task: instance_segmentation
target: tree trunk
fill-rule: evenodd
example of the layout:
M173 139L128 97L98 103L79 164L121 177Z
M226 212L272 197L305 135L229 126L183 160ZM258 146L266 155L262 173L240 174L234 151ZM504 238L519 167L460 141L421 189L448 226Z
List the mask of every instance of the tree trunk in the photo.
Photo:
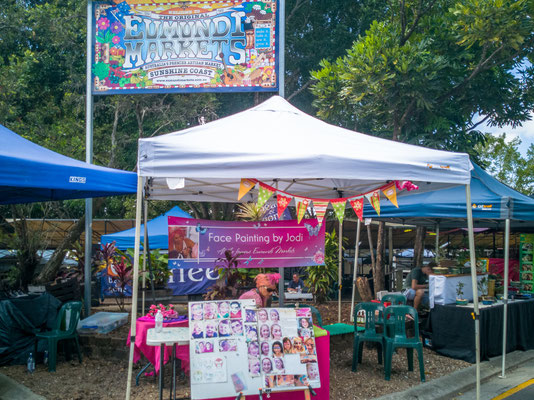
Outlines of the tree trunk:
M72 248L72 244L77 241L85 229L85 215L78 220L74 226L70 229L69 233L55 251L52 256L46 264L36 280L39 283L46 283L54 280L66 254L67 251Z
M374 280L374 288L375 296L379 291L384 290L385 286L384 264L385 242L385 221L380 221L379 223L377 239L377 256L376 261L375 270L373 274Z
M416 268L422 266L422 263L424 255L424 241L426 233L426 228L422 226L417 226L416 230L416 234L414 246L414 260L413 267Z
M368 280L366 277L358 277L356 283L360 296L363 302L370 302L373 298L373 297Z

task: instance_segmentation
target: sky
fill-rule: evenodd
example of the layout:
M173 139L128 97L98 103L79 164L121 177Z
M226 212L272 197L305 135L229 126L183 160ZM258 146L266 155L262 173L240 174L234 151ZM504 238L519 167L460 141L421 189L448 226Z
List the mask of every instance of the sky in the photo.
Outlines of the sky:
M525 121L522 125L517 127L514 129L510 126L505 126L501 128L488 126L484 129L485 128L480 129L483 131L489 132L495 135L500 135L505 132L506 134L507 141L511 140L516 137L520 137L522 143L519 148L519 150L524 158L526 154L529 147L534 141L534 111L531 114L531 120Z

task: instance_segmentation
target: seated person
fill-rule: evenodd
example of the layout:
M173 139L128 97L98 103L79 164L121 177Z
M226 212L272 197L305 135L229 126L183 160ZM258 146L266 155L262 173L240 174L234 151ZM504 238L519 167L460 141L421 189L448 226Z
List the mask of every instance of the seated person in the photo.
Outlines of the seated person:
M294 273L292 279L289 283L288 288L288 292L293 293L299 292L300 291L304 291L305 286L303 281L299 276L297 273Z
M433 262L430 263L419 268L412 269L406 278L404 285L404 289L403 293L408 300L413 300L415 309L419 310L421 303L424 303L427 307L429 303L428 293L426 293L424 289L428 289L428 277L432 272L433 268L437 265Z

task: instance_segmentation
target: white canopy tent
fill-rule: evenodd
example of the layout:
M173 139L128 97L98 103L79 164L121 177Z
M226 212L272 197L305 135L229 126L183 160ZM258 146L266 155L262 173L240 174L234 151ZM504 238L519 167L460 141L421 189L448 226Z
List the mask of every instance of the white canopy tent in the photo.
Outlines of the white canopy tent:
M126 399L130 394L137 295L142 194L149 199L222 202L236 202L241 178L254 178L297 196L330 199L353 196L368 192L394 180L409 180L420 187L418 192L434 190L449 186L466 185L467 204L470 204L470 171L472 167L467 154L439 151L382 139L330 125L302 112L277 95L262 104L232 116L189 129L139 141L135 252L132 305L130 362ZM469 236L471 251L471 264L475 265L474 243L471 208L466 206L469 222ZM478 318L475 325L477 340L477 389L479 380ZM256 192L252 190L241 201L254 200ZM475 295L475 315L479 315L477 299ZM473 289L476 294L476 275L473 275Z

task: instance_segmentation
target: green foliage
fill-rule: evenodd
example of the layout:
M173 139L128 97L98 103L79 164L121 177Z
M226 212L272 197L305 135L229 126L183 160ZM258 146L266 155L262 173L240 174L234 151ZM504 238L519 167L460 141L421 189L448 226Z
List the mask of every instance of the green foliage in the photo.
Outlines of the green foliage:
M458 297L458 299L463 299L463 291L464 283L462 282L458 282L456 288L456 293Z
M148 287L150 280L150 273L148 263L150 260L154 285L157 288L165 288L173 272L168 267L168 254L162 252L158 249L150 250L147 260L146 269L144 274ZM127 260L131 265L133 262L135 253L134 249L129 249L125 252L117 249L116 252ZM141 272L144 259L143 251L141 252L139 258L139 269L140 273L139 280L141 281L143 277L143 273Z
M405 142L448 150L473 152L473 147L485 139L472 120L483 120L496 125L510 124L516 125L525 120L534 105L532 66L520 68L525 59L532 56L534 38L533 3L524 0L505 2L500 0L480 1L476 0L460 1L451 0L425 1L393 1L385 16L372 23L367 31L358 38L344 56L335 61L325 60L321 62L321 69L312 73L315 82L312 88L319 117L348 128Z
M305 284L313 294L316 302L320 304L325 302L330 299L330 294L337 279L338 269L338 240L335 230L330 233L325 233L325 265L312 266L306 267L307 278ZM343 238L343 242L347 243L347 238Z
M486 144L477 146L476 150L482 163L486 170L501 182L528 196L534 195L534 144L530 145L526 157L522 156L518 149L521 143L520 139L516 137L508 141L505 134L495 136L487 133L485 143Z

